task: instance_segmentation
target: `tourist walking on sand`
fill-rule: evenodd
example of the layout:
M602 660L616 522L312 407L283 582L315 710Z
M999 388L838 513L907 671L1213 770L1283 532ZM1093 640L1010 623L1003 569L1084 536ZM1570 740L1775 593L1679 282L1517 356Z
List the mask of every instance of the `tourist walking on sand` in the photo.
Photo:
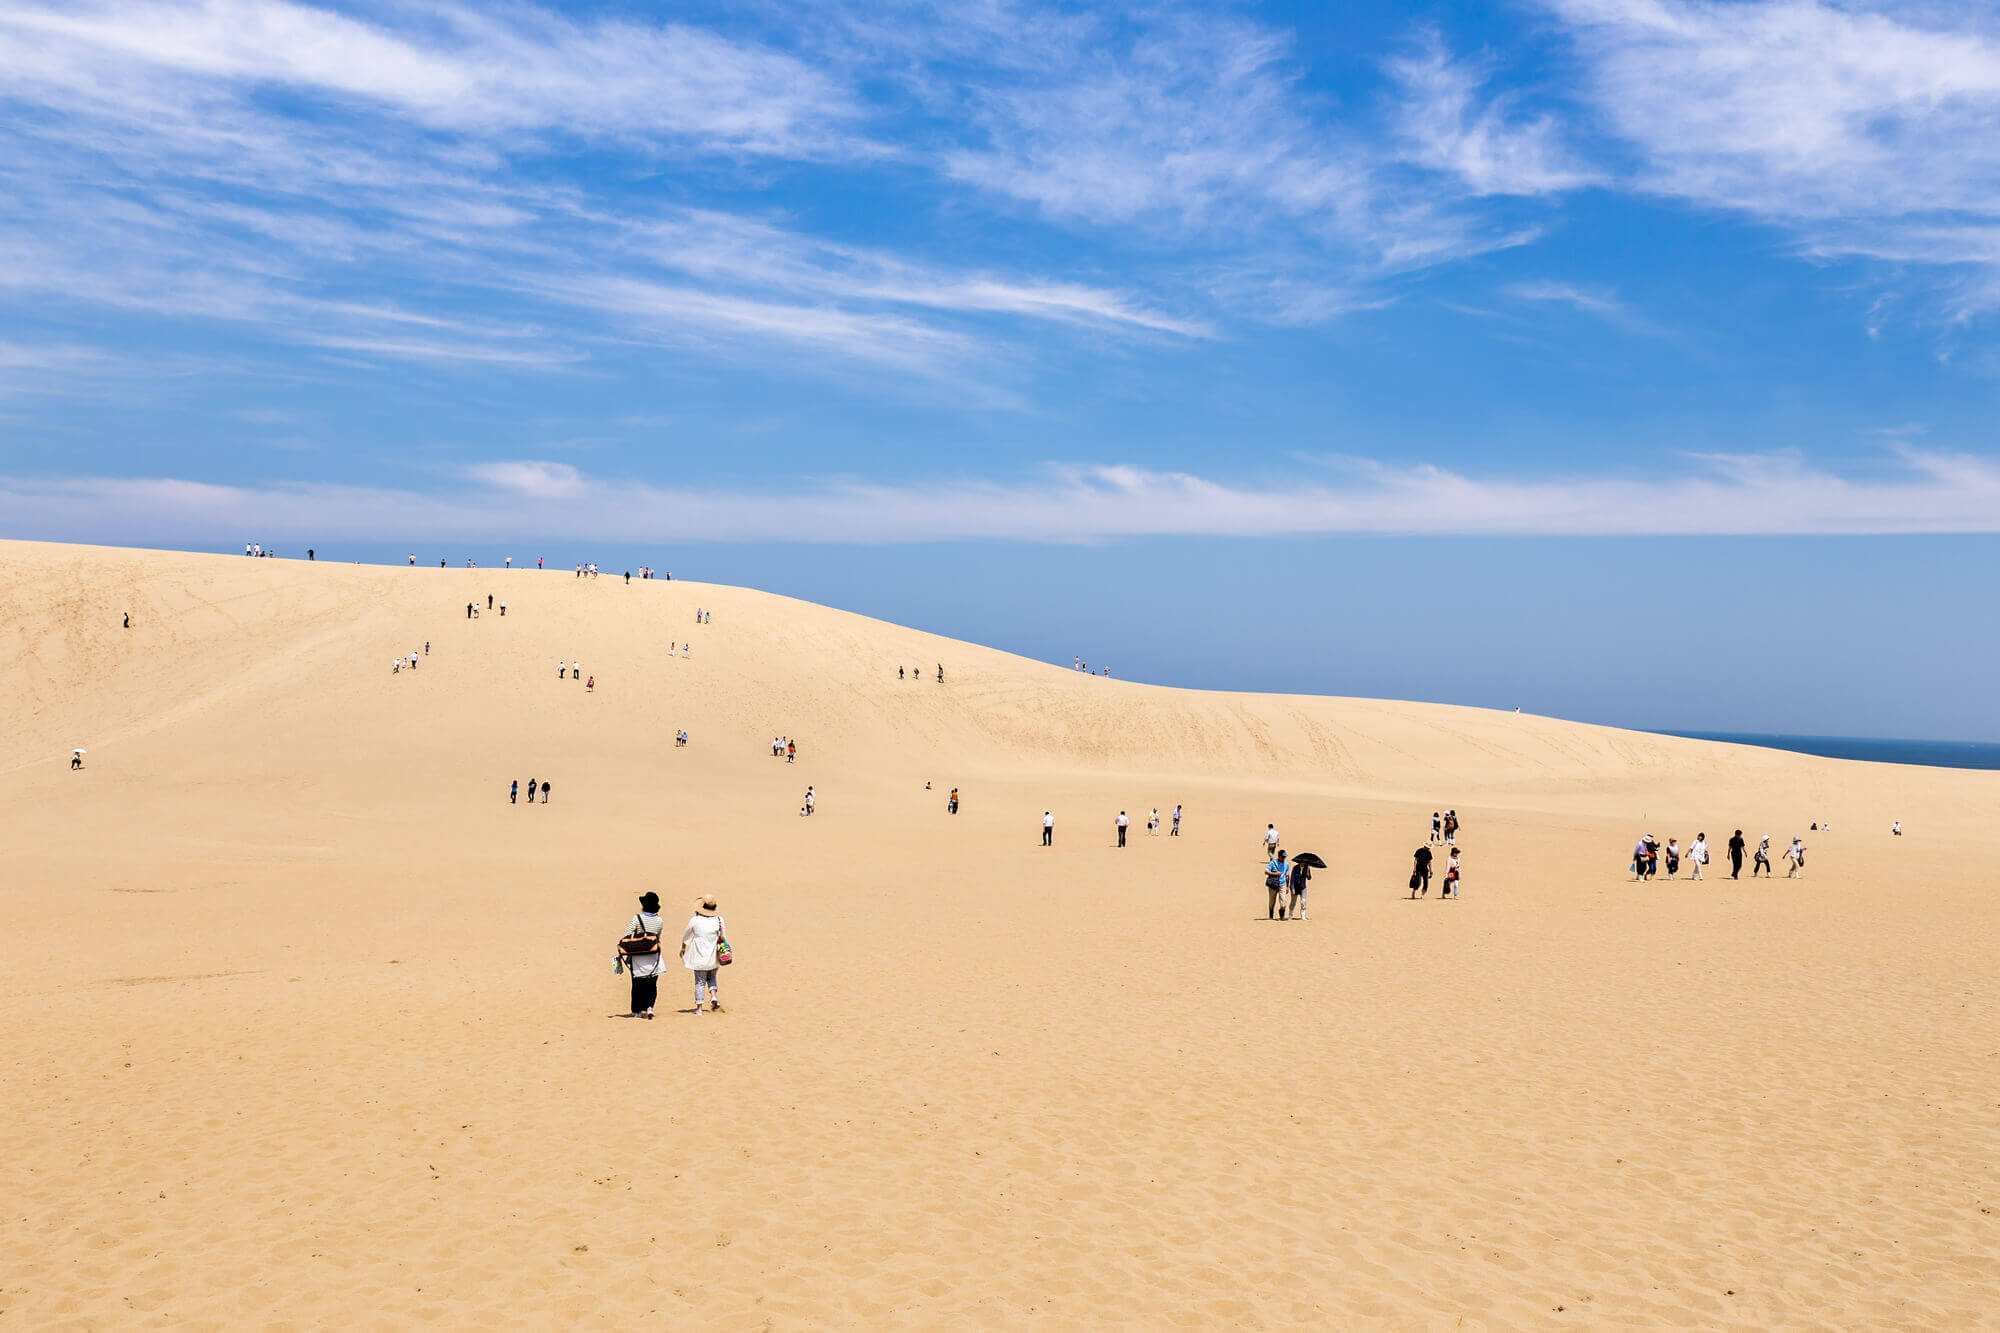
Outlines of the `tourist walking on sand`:
M1646 873L1646 862L1649 840L1647 836L1643 836L1635 845L1632 857L1632 868L1636 880L1644 880Z
M1696 881L1705 879L1704 870L1709 858L1705 832L1698 832L1694 841L1689 848L1689 858L1692 863L1692 871L1691 878Z
M1772 864L1769 854L1770 835L1762 835L1755 853L1753 865L1753 879L1757 877L1757 871L1761 868L1767 877L1774 873Z
M1453 809L1448 809L1444 812L1443 835L1443 841L1448 844L1455 843L1456 835L1460 828L1460 822Z
M663 953L660 942L664 924L660 912L660 902L657 894L649 891L639 897L640 909L629 921L619 944L620 960L630 975L630 1013L635 1017L653 1020L660 976L663 972Z
M1461 872L1461 848L1454 844L1449 852L1445 879L1440 899L1449 897L1455 899L1460 898Z
M1311 867L1303 860L1296 860L1292 863L1289 879L1290 911L1292 920L1306 920L1306 895L1312 873Z
M1736 829L1727 846L1732 868L1731 875L1732 880L1740 878L1746 845L1742 830Z
M1274 855L1266 865L1267 919L1284 920L1286 916L1289 873L1289 866L1285 851L1281 848L1274 848Z
M695 1014L700 1017L705 1003L710 1010L720 1012L718 976L722 945L726 938L726 926L718 911L716 898L706 895L699 902L684 931L681 947L681 957L686 968L694 974Z
M1281 840L1274 824L1267 824L1267 830L1262 840L1263 849L1267 858L1277 851Z
M580 662L573 660L570 669L572 678L577 679L581 682L583 678L580 668Z
M566 663L559 659L558 665L559 679L565 679L567 670Z
M1442 829L1442 817L1440 812L1432 812L1429 842L1434 844L1443 842Z
M1430 845L1418 847L1414 853L1413 868L1409 881L1410 897L1415 898L1427 896L1428 889L1431 879L1433 854Z
M1117 846L1123 849L1127 844L1127 832L1129 824L1129 818L1126 812L1121 810L1115 821L1117 836Z
M1052 812L1045 810L1042 822L1042 840L1041 845L1045 847L1052 847L1054 820Z
M1806 848L1801 839L1795 835L1786 853L1789 864L1788 879L1801 877L1805 856Z
M518 804L519 780L513 780L510 787L510 804Z
M1176 837L1180 836L1180 828L1182 817L1182 806L1177 803L1172 813L1172 822L1169 836Z
M1680 850L1678 846L1677 839L1670 837L1665 847L1665 855L1667 874L1670 881L1675 878L1680 862Z
M960 802L960 796L959 789L955 787L951 790L948 802L948 814L955 815L959 812Z
M1892 823L1892 835L1898 837L1902 836L1902 829L1900 819Z
M551 786L549 780L543 780L540 786L541 796L541 803L545 804L549 802Z
M1148 822L1148 830L1149 836L1157 837L1159 833L1160 818L1158 808L1154 806L1150 812Z

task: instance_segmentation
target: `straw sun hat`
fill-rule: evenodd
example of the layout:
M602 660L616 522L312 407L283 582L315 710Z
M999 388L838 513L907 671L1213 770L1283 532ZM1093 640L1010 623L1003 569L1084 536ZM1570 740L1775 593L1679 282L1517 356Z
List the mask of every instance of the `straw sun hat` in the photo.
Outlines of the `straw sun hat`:
M712 896L705 896L698 901L696 908L697 915L706 916L713 916L717 914L716 899Z

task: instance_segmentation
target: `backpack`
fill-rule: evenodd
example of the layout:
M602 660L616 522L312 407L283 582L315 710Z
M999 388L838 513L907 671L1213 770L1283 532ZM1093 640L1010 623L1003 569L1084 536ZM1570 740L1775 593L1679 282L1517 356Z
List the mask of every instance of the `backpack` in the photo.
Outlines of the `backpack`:
M648 933L643 928L643 915L638 918L639 929L627 935L618 942L618 949L621 957L633 958L660 954L660 934L656 932Z

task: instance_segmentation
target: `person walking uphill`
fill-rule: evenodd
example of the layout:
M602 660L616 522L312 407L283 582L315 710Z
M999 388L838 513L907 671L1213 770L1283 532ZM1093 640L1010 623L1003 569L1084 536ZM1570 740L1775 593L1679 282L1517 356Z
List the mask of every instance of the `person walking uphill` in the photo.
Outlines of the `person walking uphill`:
M1279 847L1266 867L1267 909L1267 919L1285 920L1288 905L1290 867L1284 850Z
M1117 847L1124 848L1127 844L1127 833L1129 825L1129 818L1125 811L1121 811L1115 820L1117 835Z
M1042 847L1052 847L1053 833L1055 822L1051 811L1045 811L1042 823Z
M1738 879L1742 868L1746 844L1742 829L1737 829L1727 844L1731 867L1731 879Z
M1414 852L1413 869L1409 880L1410 896L1414 898L1427 896L1431 878L1433 854L1430 845L1418 847Z
M650 891L640 896L640 911L631 918L618 945L620 963L629 971L631 984L630 1012L633 1016L651 1020L654 1016L659 980L663 970L663 955L660 943L663 928L658 895Z
M716 1013L721 1011L717 978L719 966L728 960L725 923L718 913L716 898L706 895L699 902L683 933L681 956L685 967L694 974L695 1014L700 1017L704 1004Z

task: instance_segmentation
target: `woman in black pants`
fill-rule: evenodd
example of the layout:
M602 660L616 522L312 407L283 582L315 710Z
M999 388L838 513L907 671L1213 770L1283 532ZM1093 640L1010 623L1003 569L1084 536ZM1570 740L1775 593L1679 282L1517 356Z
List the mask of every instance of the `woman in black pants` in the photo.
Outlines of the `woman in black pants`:
M659 899L656 893L648 892L639 898L641 910L630 919L620 943L621 956L630 973L631 987L630 1013L634 1016L652 1020L663 962L659 939L664 927L659 912Z

